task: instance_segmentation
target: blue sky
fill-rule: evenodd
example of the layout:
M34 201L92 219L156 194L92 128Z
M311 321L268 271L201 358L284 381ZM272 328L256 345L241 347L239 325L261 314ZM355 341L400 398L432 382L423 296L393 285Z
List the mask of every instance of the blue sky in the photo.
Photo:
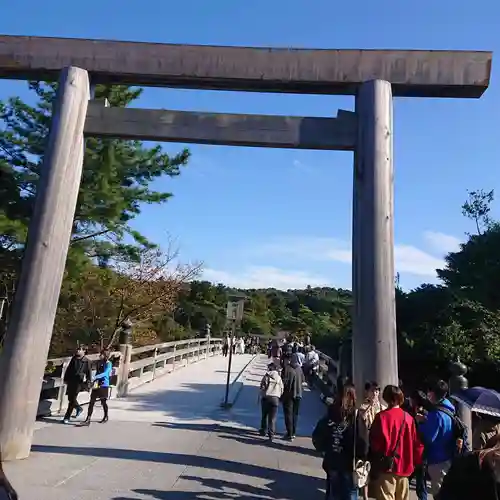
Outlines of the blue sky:
M162 207L145 207L135 226L157 242L166 244L171 236L177 241L184 261L203 261L206 279L242 286L275 286L281 288L328 284L350 288L351 274L349 252L351 232L352 155L348 153L200 146L191 146L192 162L179 178L159 180L159 188L173 191L174 199ZM151 0L129 10L123 0L75 2L20 0L3 3L0 30L5 34L117 39L177 43L320 48L391 48L499 50L500 1L484 0L473 3L453 0L408 2L400 0L387 0L350 2L282 0L244 2L235 0L184 0L180 3ZM396 268L406 289L435 279L434 269L440 266L445 252L455 249L472 225L460 213L467 189L496 189L500 198L498 126L500 118L500 90L496 77L497 62L494 55L492 84L481 100L395 99L395 202ZM333 115L338 108L353 109L352 97L284 95L148 89L139 103L142 107L208 111L323 116ZM0 98L26 94L24 83L0 81ZM168 143L164 149L175 153L182 146Z

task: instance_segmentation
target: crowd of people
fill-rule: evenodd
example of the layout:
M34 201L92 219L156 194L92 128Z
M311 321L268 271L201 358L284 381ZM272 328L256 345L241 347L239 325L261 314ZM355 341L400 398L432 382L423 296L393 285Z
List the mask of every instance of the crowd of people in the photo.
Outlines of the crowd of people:
M225 358L229 355L230 350L232 350L232 354L245 354L246 352L252 354L257 354L260 350L260 341L259 337L253 336L255 337L237 337L229 335L224 336L224 342L222 348L222 353Z
M448 385L442 380L431 382L425 391L417 391L406 399L400 386L388 385L382 390L376 382L368 382L364 388L364 400L358 405L356 390L351 381L339 379L335 398L328 407L326 416L318 422L312 436L314 447L323 454L323 468L326 474L326 500L352 500L373 498L377 500L410 500L410 480L415 479L416 493L418 500L427 500L429 491L435 500L500 500L500 426L491 418L483 418L483 426L475 425L472 437L472 451L467 445L469 437L448 396ZM366 477L359 481L364 472Z
M328 403L326 415L317 423L312 436L313 446L323 455L323 468L326 474L326 500L352 500L373 498L377 500L410 500L410 482L415 481L415 494L419 500L427 500L431 494L435 500L500 500L500 420L484 414L474 414L472 437L458 415L449 395L448 384L442 380L431 381L422 389L405 396L401 383L381 388L376 381L366 382L362 400L348 378L338 378L335 397ZM287 432L283 438L291 441L295 438L304 382L311 383L319 366L319 355L307 339L304 343L296 340L270 341L267 347L269 362L267 371L260 384L261 421L260 434L272 441L275 437L277 416L281 404Z

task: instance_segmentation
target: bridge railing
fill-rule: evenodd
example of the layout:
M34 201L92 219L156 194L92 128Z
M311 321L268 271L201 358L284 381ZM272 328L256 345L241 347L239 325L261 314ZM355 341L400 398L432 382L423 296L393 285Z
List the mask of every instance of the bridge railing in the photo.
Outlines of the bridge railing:
M185 340L161 343L132 349L131 360L127 367L116 367L116 374L125 372L124 376L128 376L128 390L133 389L184 366L221 353L223 340L215 338L197 338ZM48 358L46 372L42 385L37 416L48 416L60 413L67 406L66 387L64 380L65 372L72 357ZM99 358L99 354L87 355L94 371ZM117 376L113 376L110 398L116 397ZM79 403L84 404L89 402L89 392L82 392L79 396ZM121 353L119 351L111 353L111 358L120 358L120 363L124 362Z
M333 394L334 388L336 386L337 378L340 372L340 367L338 361L323 353L321 351L317 351L320 359L317 384L324 396L329 396Z

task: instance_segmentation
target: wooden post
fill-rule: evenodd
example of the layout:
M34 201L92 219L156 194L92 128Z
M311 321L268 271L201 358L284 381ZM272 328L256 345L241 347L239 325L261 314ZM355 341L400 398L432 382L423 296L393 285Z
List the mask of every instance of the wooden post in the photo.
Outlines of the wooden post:
M121 398L128 396L130 367L132 352L132 346L129 341L121 341L120 344L120 364L118 373L117 392L117 397ZM142 368L141 373L142 375Z
M87 71L73 67L62 69L52 120L48 144L37 189L37 195L29 230L18 288L0 362L0 449L3 460L23 459L29 457L41 387L46 363L72 229L83 164L83 133L89 96L89 83Z
M363 390L365 381L364 379L363 358L364 349L361 342L362 338L362 323L360 315L363 289L359 282L361 261L359 257L360 253L359 246L361 230L361 225L363 221L359 215L360 198L363 193L359 188L359 185L362 181L363 176L362 167L358 160L357 148L354 152L352 218L352 285L353 299L352 328L353 328L351 353L352 357L352 372L358 398L361 401L364 396ZM358 99L356 99L356 112L358 109ZM357 114L357 119L359 122L359 117Z
M157 360L158 353L158 349L156 348L155 347L154 354L154 364L153 369L152 380L154 380L156 376Z
M358 386L368 380L376 380L382 387L388 384L398 385L397 344L395 310L393 204L393 177L392 96L391 85L388 81L374 80L361 84L356 99L358 133L355 158L354 194L353 253L354 321L353 352L354 378Z

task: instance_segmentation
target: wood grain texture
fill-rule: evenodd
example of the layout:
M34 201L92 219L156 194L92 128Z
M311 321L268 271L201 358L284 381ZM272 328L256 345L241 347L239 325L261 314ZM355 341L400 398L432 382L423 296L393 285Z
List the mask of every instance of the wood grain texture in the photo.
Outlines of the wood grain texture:
M85 130L86 135L100 137L118 137L128 139L220 145L329 150L353 150L356 142L356 119L354 113L340 110L337 118L292 117L256 115L203 113L190 112L111 107L107 108L98 102L92 102L88 109Z
M356 110L358 117L358 136L355 160L355 222L353 226L353 267L355 300L353 353L355 383L364 385L367 380L375 380L383 387L388 384L398 385L397 341L395 307L394 234L393 123L393 109L390 83L376 80L363 84L357 97Z
M394 96L433 97L480 97L490 83L492 52L476 51L374 50L295 49L202 46L99 40L11 36L0 36L0 78L56 80L61 68L72 65L87 69L91 74L93 83L106 82L125 84L207 89L318 94L338 94L355 95L359 85L365 81L377 79L391 82Z
M83 132L89 96L88 73L82 69L71 67L62 71L57 99L54 110L49 139L38 187L35 205L29 229L18 289L14 300L12 316L9 323L0 360L0 448L4 460L22 459L29 455L40 394L66 260L79 188L83 162Z

